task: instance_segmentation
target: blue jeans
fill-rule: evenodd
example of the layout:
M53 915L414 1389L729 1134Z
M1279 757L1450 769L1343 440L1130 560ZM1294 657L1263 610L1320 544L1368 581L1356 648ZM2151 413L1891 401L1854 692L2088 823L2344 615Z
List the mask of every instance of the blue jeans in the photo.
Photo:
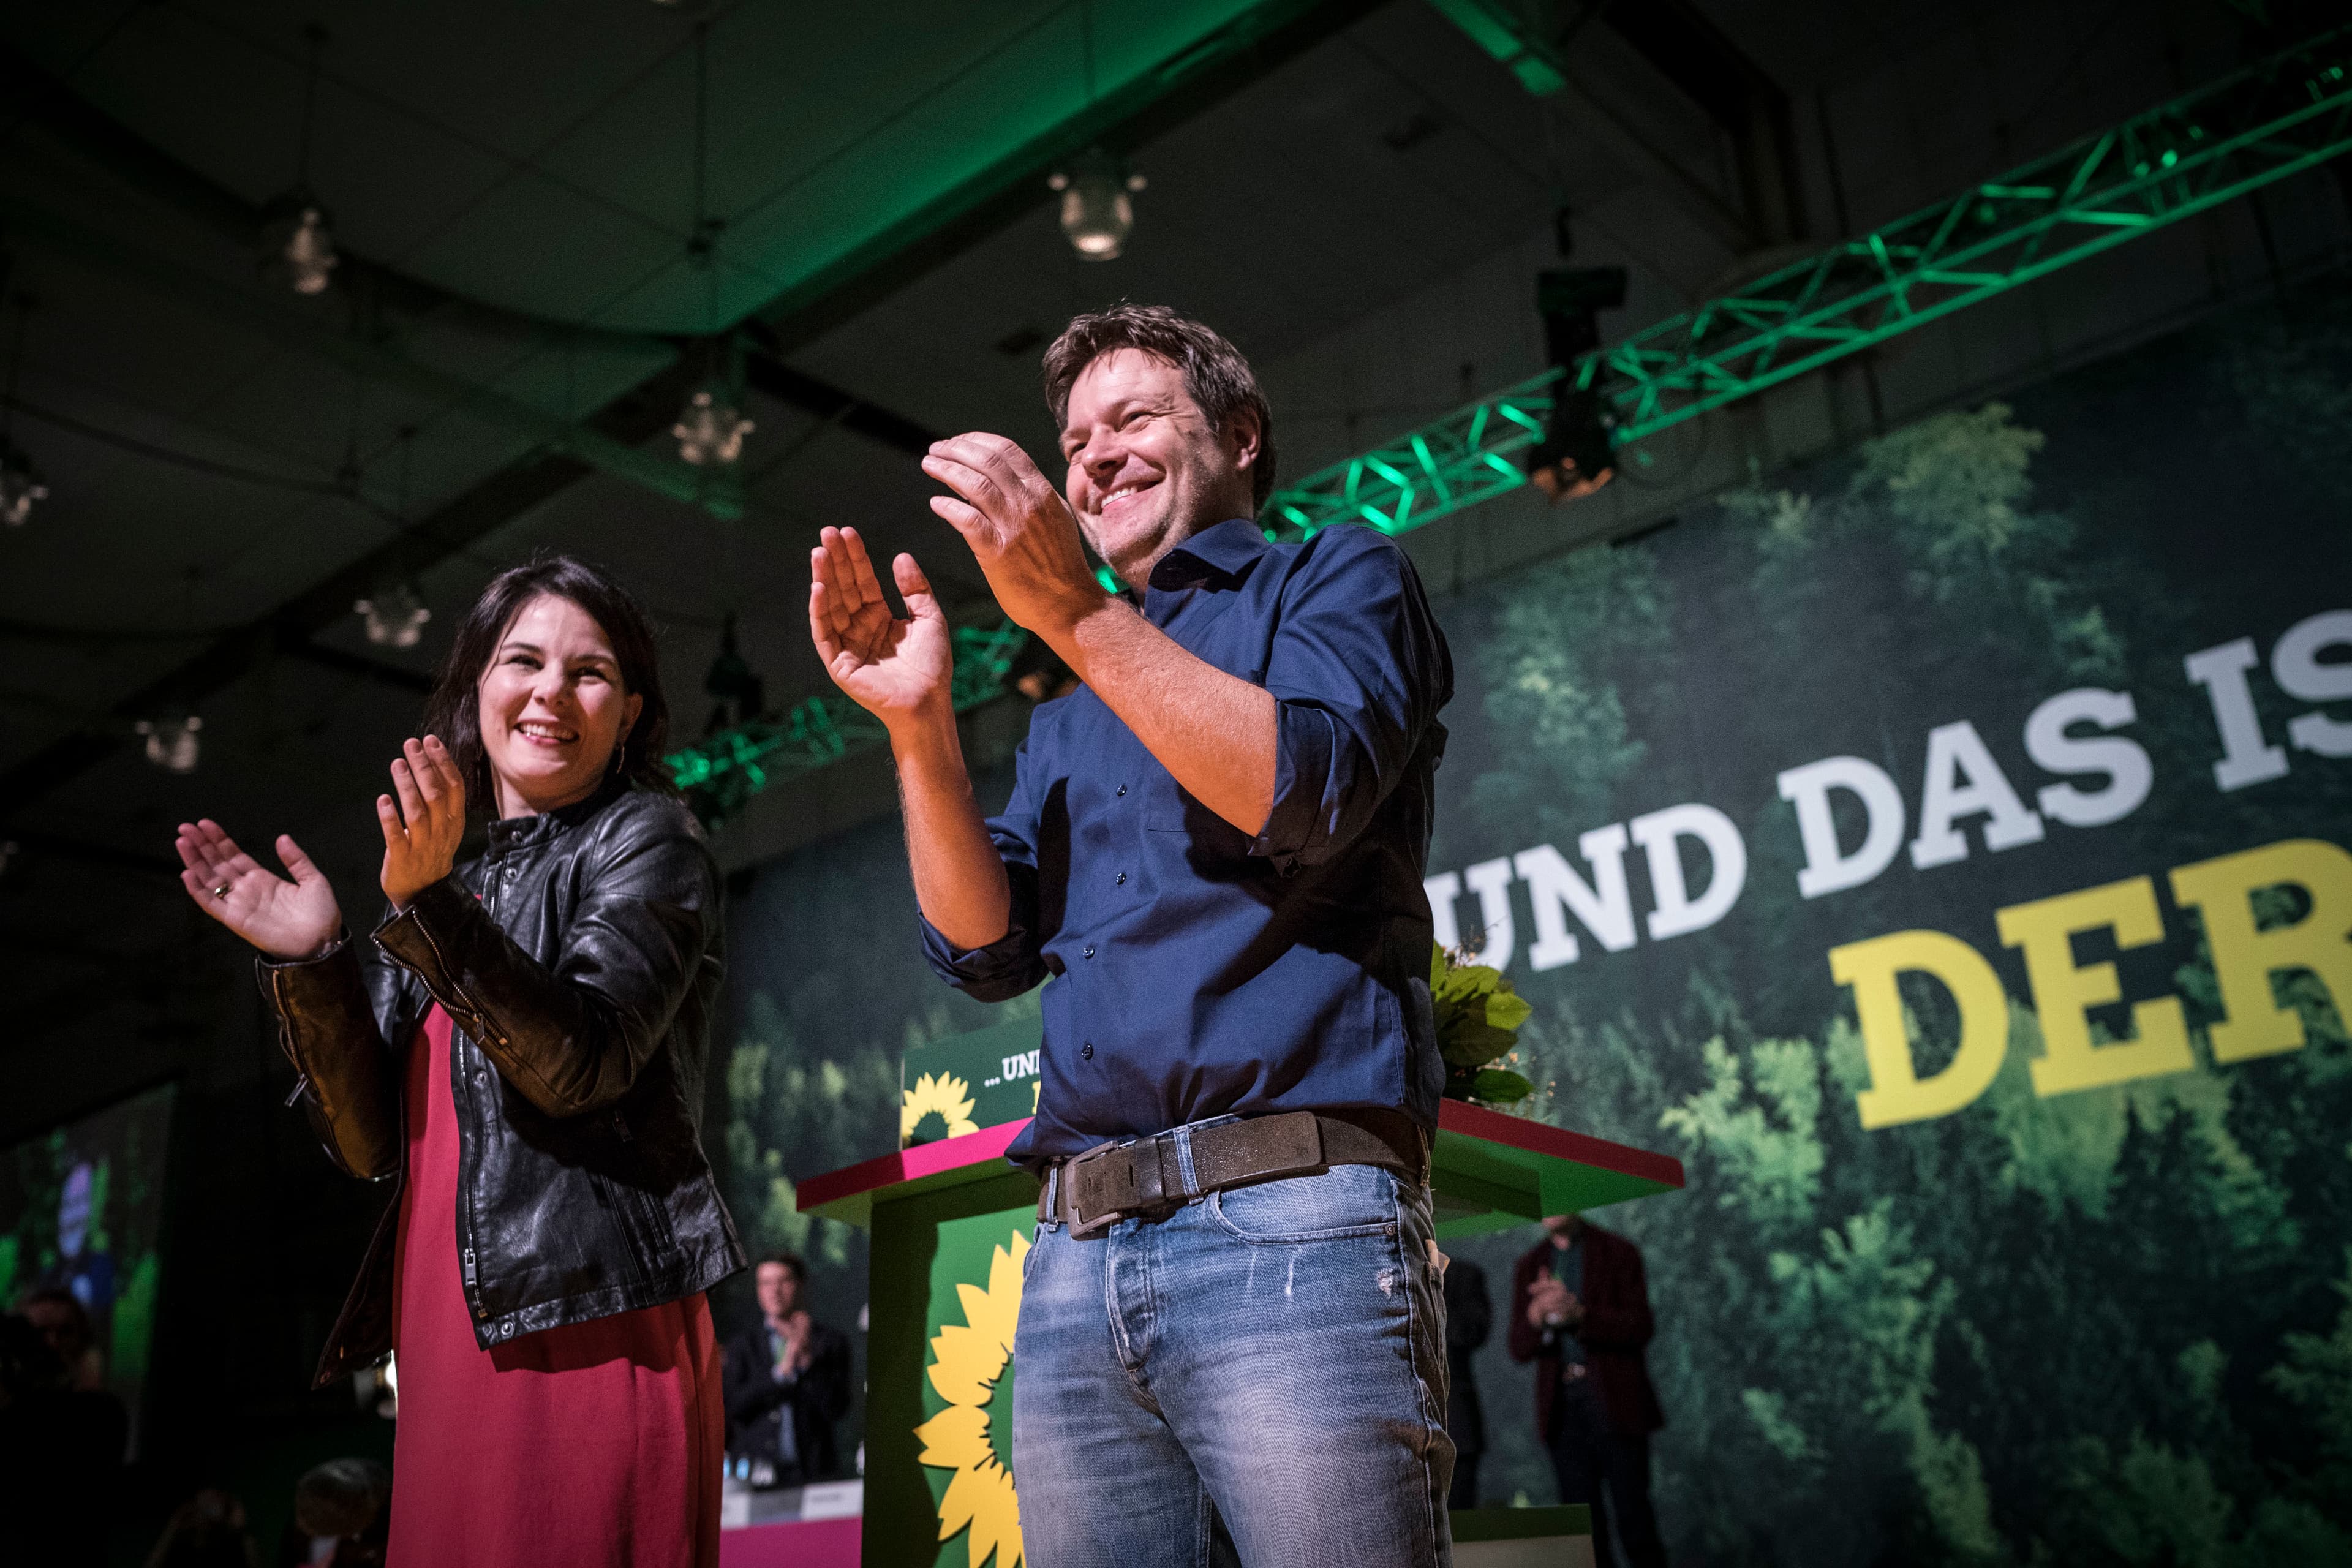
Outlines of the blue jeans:
M1211 1194L1159 1220L1124 1220L1097 1237L1075 1240L1060 1224L1041 1225L1027 1260L1014 1356L1013 1465L1029 1568L1192 1568L1237 1563L1255 1568L1444 1568L1452 1558L1445 1500L1454 1452L1443 1426L1447 1380L1442 1288L1429 1258L1432 1226L1429 1194L1375 1166L1340 1165L1321 1173Z

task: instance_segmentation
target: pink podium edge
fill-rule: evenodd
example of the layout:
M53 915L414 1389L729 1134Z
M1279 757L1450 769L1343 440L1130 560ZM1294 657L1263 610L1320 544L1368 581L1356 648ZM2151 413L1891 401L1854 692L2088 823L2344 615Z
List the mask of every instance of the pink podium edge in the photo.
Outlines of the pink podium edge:
M1609 1141L1448 1098L1441 1102L1439 1135L1454 1133L1676 1189L1685 1185L1685 1173L1680 1160L1665 1154Z
M722 1531L719 1539L719 1568L857 1568L861 1555L862 1515L849 1515L823 1521L771 1522Z

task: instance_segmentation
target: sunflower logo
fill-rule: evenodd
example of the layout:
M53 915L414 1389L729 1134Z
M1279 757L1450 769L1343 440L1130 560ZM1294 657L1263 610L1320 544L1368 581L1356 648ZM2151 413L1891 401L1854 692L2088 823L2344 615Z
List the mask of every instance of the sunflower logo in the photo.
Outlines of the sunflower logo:
M937 1115L946 1126L942 1137L955 1137L979 1130L971 1118L975 1107L967 1082L950 1073L919 1074L914 1088L904 1089L901 1110L901 1146L912 1142L918 1126L927 1115Z
M916 1428L922 1465L954 1470L940 1505L940 1540L945 1542L968 1526L967 1561L979 1568L993 1554L997 1568L1018 1568L1024 1559L1017 1497L1009 1461L1013 1377L1012 1354L1029 1239L1015 1231L1010 1246L993 1247L988 1287L958 1285L966 1322L943 1324L931 1342L933 1357L927 1374L948 1408Z

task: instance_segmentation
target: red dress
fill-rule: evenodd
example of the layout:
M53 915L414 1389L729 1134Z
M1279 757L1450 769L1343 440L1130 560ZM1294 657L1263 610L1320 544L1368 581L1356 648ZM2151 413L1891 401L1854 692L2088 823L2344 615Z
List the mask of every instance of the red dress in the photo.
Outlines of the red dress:
M400 1390L388 1568L716 1568L724 1436L719 1353L704 1296L522 1336L487 1351L478 1348L461 1284L456 1237L459 1145L450 1086L451 1020L435 1005L406 1063L406 1183L398 1230L394 1331Z

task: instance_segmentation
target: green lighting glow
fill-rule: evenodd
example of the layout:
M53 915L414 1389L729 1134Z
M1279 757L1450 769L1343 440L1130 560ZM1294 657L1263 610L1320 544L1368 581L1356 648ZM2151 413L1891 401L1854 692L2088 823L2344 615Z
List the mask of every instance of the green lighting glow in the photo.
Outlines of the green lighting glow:
M1875 231L1797 263L1581 359L1569 371L1550 370L1274 493L1261 522L1292 538L1342 521L1363 521L1392 535L1516 489L1527 481L1516 458L1540 438L1555 385L1567 374L1611 406L1619 448L2324 162L2352 148L2352 88L2346 68L2352 28L2336 30Z
M805 699L777 720L761 720L720 731L664 758L677 786L693 794L697 813L711 826L737 814L749 797L773 784L806 774L844 757L882 743L887 738L880 722L839 692L830 691ZM993 628L961 627L953 633L954 664L950 692L954 710L961 713L1000 696L1013 662L1027 641L1027 635L1008 619Z
M1408 531L1525 485L1517 457L1541 438L1555 385L1566 373L1612 406L1621 447L2352 150L2352 27L2327 34L1891 225L1815 256L1581 359L1568 372L1548 371L1274 493L1259 521L1270 539L1305 537L1337 521L1362 521L1391 534ZM768 784L805 774L885 739L880 724L836 693L809 698L781 719L727 731L667 758L680 786L698 792L698 808L715 823ZM957 631L954 705L960 712L996 698L1026 636L1008 620L995 629ZM1097 574L1109 592L1119 586L1106 567Z

